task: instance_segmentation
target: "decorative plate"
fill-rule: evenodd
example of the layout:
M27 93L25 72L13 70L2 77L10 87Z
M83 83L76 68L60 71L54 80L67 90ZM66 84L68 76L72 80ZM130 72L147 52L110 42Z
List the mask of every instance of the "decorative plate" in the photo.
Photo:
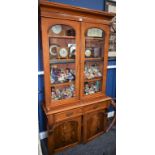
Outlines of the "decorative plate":
M92 37L102 37L102 30L97 28L90 28L92 29L88 29L87 34L87 36Z
M60 57L62 58L66 58L68 56L68 52L67 48L60 48L59 53Z
M58 47L60 46L56 45L51 45L50 48L50 52L51 56L57 56L58 52Z
M85 54L86 57L90 57L92 53L90 49L86 49Z
M60 25L54 25L53 27L52 25L51 31L52 29L53 33L57 34L61 33L62 29L62 26Z

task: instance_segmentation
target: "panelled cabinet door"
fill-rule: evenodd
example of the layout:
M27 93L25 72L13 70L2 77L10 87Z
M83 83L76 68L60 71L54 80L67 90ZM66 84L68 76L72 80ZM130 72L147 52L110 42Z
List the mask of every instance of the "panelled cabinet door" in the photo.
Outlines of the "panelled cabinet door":
M82 41L82 52L81 54L82 58L81 65L81 71L83 76L81 76L81 97L84 98L88 98L100 96L105 96L105 91L106 85L105 87L106 81L106 75L107 67L106 69L107 63L108 46L109 34L109 28L107 25L99 24L86 23L82 23L82 35L81 33Z
M49 131L48 142L48 148L50 149L49 152L50 153L59 151L63 149L71 146L76 144L80 142L81 136L81 117L78 117L65 121L59 123L54 125L54 126L51 133Z
M77 22L73 21L69 21L58 19L56 19L42 18L42 34L43 52L44 70L45 74L44 78L45 84L45 101L47 108L52 107L76 101L79 99L79 66L78 68L79 60L79 54L80 56L79 49L80 24Z
M90 140L103 133L104 132L106 127L107 121L106 121L107 119L105 111L103 109L102 111L100 110L101 111L92 112L84 115L83 122L84 122L83 127L84 128L83 132L84 130L83 135L84 133L83 137L83 141L86 142Z

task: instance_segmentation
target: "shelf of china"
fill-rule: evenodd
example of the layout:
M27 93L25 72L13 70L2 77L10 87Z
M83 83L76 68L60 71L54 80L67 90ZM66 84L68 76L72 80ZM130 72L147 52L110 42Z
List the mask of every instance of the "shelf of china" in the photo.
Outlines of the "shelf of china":
M98 58L85 58L85 61L103 61L105 59L100 57Z
M84 39L89 40L94 40L101 41L99 40L103 41L104 39L100 37L87 37Z
M102 77L96 77L98 78L89 79L85 79L85 82L92 82L102 80Z
M65 39L75 39L75 36L54 36L50 35L47 37L52 38Z
M71 63L75 63L75 59L52 59L54 60L50 60L50 64L58 64ZM103 58L85 58L85 61L102 61L105 59Z
M71 63L75 63L75 59L52 59L54 60L50 60L50 64L60 64Z
M71 81L71 82L57 83L51 84L51 87L61 87L68 86L75 83L75 81Z

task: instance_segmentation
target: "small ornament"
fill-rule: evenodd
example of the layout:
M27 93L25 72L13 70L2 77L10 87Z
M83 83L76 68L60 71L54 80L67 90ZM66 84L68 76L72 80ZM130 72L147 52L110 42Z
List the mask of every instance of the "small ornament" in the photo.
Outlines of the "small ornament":
M75 94L75 85L73 84L71 84L70 87L62 88L63 89L58 89L52 88L52 93L51 93L53 101L54 100L59 100L73 97Z
M57 99L61 99L61 93L59 89L56 89L56 93Z
M101 49L100 47L95 47L93 51L93 56L96 58L100 57Z
M56 66L52 66L51 73L51 83L55 83L58 79L57 74L57 66L55 65Z
M75 30L74 29L71 29L67 30L67 36L75 36Z
M100 81L97 81L94 83L89 84L91 83L87 84L89 83L85 83L85 91L84 89L85 95L93 94L97 92L99 92L100 86Z
M88 95L89 93L89 85L87 84L85 84L85 94Z
M52 99L56 99L56 95L55 88L52 88L52 92L51 96L52 94Z
M75 59L76 46L74 43L73 45L71 45L69 50L70 54L69 52L69 58Z
M76 51L76 44L68 44L69 54L69 58L74 59L75 59Z
M89 89L89 94L94 94L95 92L94 88L94 84L91 84L90 91Z
M71 81L75 80L75 76L73 72L74 71L68 68L66 68L66 79L71 82Z
M91 57L92 53L91 49L86 49L85 54L86 57Z
M96 81L96 92L98 92L100 88L100 81Z
M70 89L73 93L75 91L75 87L74 84L72 84L70 85Z
M60 58L67 58L68 56L68 48L60 48L59 52Z
M102 74L100 70L99 69L98 65L96 64L94 64L90 66L86 65L85 68L85 72L84 70L85 76L87 79L91 79L99 77L102 77Z

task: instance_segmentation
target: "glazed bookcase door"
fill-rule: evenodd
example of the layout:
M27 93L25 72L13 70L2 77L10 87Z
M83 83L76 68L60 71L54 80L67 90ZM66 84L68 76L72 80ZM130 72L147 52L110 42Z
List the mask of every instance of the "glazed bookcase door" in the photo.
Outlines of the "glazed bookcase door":
M82 23L82 45L81 64L81 75L82 73L81 80L81 97L84 98L88 98L100 96L105 96L106 78L107 67L108 46L109 34L109 30L108 26L100 24Z
M80 30L79 26L80 26L78 22L69 21L56 19L49 19L43 18L42 21L42 26L43 52L44 68L45 76L44 74L45 88L45 97L46 103L48 108L51 107L69 103L77 101L79 98L79 70L78 66L79 62L79 38L80 34L79 30Z

